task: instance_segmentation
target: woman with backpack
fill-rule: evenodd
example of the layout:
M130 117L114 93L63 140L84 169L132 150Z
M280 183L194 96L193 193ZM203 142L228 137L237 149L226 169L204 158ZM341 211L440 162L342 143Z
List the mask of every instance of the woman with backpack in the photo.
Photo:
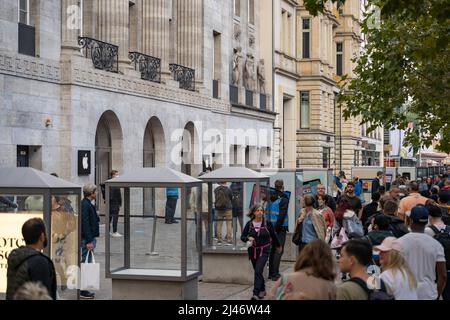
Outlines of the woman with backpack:
M276 246L278 251L281 251L281 247L278 239L276 235L272 224L264 218L264 210L262 205L256 204L250 210L248 215L251 219L245 226L241 236L241 240L247 243L249 259L250 259L255 272L254 277L254 287L252 300L259 300L264 298L265 294L265 284L263 272L268 260L272 246Z
M382 268L382 272L380 277L386 288L387 293L393 295L396 300L418 300L417 291L418 286L416 278L401 253L402 248L400 242L394 237L386 237L381 245L375 247L374 250L380 252L380 261Z

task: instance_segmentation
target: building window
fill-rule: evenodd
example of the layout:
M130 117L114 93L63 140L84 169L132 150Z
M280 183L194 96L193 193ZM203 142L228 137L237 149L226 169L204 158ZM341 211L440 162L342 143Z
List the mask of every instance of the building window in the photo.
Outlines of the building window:
M29 0L19 0L19 4L18 21L23 24L29 25L30 24L29 21Z
M310 101L309 92L307 91L303 91L301 92L300 93L300 128L303 129L308 129L310 126Z
M331 148L323 148L323 168L330 168L331 154Z
M354 166L359 166L359 152L360 151L356 150L354 152Z
M240 17L240 0L234 0L234 15L238 17Z
M302 19L302 58L307 59L305 58L310 58L310 20L309 18L306 18Z
M343 43L336 43L336 73L338 76L342 76L343 74Z
M254 25L255 19L254 20L255 12L255 1L253 0L248 0L248 18L249 24L250 24Z

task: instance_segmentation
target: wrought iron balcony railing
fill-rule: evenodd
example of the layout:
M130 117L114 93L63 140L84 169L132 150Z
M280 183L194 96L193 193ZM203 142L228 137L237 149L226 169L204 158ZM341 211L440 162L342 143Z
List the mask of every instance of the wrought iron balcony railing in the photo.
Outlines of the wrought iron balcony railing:
M78 44L85 50L85 54L86 58L91 58L95 68L107 71L114 72L118 73L118 51L119 47L115 45L98 40L87 37L78 37Z
M195 91L195 70L181 65L175 64L169 64L169 69L172 73L174 77L174 80L179 82L179 85L181 89L189 90L191 91Z
M130 60L135 63L135 69L141 73L141 79L150 81L155 82L161 82L161 59L137 52L130 52L129 55Z

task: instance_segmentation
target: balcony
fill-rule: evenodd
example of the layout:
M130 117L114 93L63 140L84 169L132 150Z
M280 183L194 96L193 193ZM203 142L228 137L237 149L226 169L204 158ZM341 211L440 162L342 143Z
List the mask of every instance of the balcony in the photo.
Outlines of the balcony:
M135 63L135 69L141 73L141 79L154 82L161 83L161 59L137 52L130 52L129 55L130 60Z
M78 43L85 52L85 57L91 59L95 68L98 69L118 73L118 51L119 47L115 45L98 40L87 37L78 37Z
M188 90L191 91L195 91L195 70L181 65L175 64L169 64L169 69L172 73L175 81L178 81L180 89Z

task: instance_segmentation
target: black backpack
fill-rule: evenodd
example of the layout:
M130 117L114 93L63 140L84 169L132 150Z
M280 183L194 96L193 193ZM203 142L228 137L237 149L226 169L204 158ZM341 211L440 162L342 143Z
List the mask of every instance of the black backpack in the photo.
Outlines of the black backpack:
M446 266L447 270L450 270L450 227L448 226L447 226L443 229L439 231L434 225L431 225L430 228L435 233L434 238L435 239L443 246L445 255L446 262Z
M406 225L401 219L389 216L390 220L389 226L389 230L393 233L396 238L399 238L408 233L409 233L409 231Z
M387 290L385 285L382 279L378 279L380 280L380 289L369 289L366 282L360 278L352 278L346 281L348 281L353 282L359 285L368 295L368 300L395 300L395 297L392 295L387 293Z

